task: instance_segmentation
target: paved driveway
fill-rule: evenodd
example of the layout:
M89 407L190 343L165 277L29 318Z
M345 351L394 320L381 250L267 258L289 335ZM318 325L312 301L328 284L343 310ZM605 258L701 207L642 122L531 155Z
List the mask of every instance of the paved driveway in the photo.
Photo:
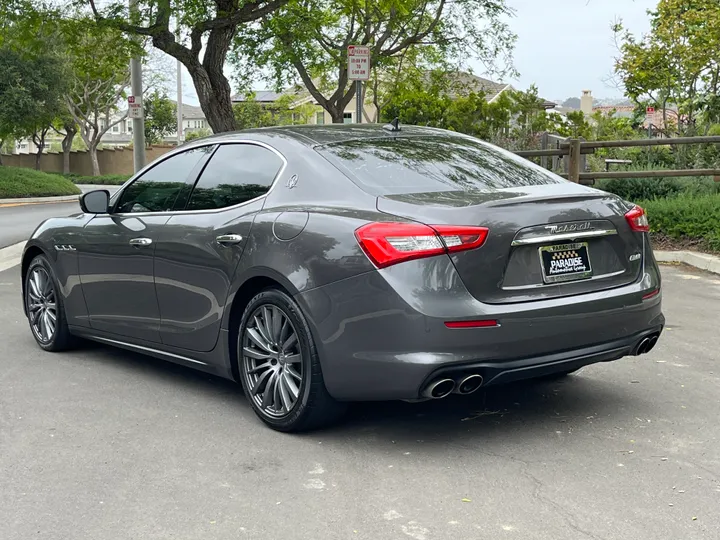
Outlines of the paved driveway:
M473 396L420 404L386 403L355 405L345 422L334 429L297 436L281 435L259 425L235 384L135 354L92 345L70 354L44 354L34 345L20 308L17 268L0 274L0 536L3 540L52 539L257 539L370 540L497 539L599 540L718 539L720 531L720 279L677 268L665 267L665 308L669 327L653 354L589 368L564 381L499 387Z

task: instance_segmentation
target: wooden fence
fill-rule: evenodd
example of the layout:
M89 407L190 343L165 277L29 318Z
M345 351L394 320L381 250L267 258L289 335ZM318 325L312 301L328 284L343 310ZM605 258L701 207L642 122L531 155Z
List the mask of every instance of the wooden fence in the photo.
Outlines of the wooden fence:
M720 144L720 136L708 136L629 140L601 141L585 141L577 138L563 139L556 136L549 136L553 137L557 148L549 148L538 150L516 151L517 155L528 158L535 157L540 157L544 160L548 157L563 157L566 161L566 173L561 175L574 182L591 181L598 179L621 178L655 178L670 177L711 176L720 182L720 169L692 169L670 170L625 171L584 172L584 156L595 153L595 149L602 148L669 146L695 144Z

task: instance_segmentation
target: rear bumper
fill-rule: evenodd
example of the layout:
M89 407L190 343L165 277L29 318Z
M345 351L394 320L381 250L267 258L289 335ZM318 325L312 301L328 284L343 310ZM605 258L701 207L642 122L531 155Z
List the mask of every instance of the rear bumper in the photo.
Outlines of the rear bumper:
M483 386L502 384L576 370L588 365L596 363L613 361L635 353L637 346L645 337L658 335L662 332L663 326L658 326L623 339L579 349L546 355L499 362L478 362L439 368L428 376L421 385L423 389L430 381L440 378L448 378L457 379L467 374L476 373L483 376Z
M661 294L644 301L643 296L660 285L660 275L652 262L637 282L624 287L575 296L515 304L497 305L483 304L470 295L456 275L448 258L436 257L431 259L412 261L304 292L296 297L309 319L319 351L325 383L331 395L337 399L350 401L416 399L427 382L439 375L472 371L482 374L487 384L496 384L578 368L592 363L616 360L631 353L643 336L661 331L665 321L661 309ZM500 326L487 328L448 329L444 321L473 318L496 319Z

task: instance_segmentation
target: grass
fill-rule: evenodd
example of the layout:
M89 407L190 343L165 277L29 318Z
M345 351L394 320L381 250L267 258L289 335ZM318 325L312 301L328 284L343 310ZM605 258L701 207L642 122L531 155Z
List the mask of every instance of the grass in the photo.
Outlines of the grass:
M68 179L61 175L45 173L32 169L0 166L0 199L7 198L20 198L71 195L79 194L80 190Z
M720 253L720 194L704 195L684 194L673 198L649 200L639 202L647 211L651 229L651 233L660 243L669 247L693 248L709 252Z
M107 185L122 185L129 179L131 175L112 175L90 176L81 176L73 174L64 175L75 184Z

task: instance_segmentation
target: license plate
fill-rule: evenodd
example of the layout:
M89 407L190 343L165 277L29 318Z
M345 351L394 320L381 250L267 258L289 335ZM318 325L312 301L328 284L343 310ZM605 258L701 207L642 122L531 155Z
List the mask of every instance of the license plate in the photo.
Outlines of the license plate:
M586 279L592 276L592 271L589 256L587 243L574 243L561 245L545 246L539 248L539 252L543 273L543 278L545 283L555 283Z

